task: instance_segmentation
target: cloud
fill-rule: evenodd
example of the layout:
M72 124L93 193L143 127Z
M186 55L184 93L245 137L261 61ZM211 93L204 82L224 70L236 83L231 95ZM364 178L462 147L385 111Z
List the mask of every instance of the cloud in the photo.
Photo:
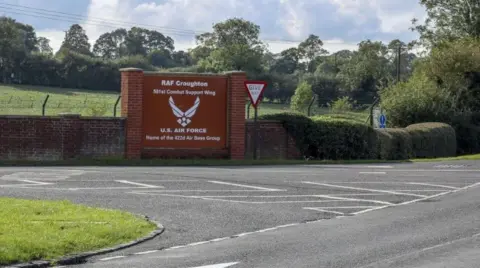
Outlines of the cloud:
M195 33L210 31L213 24L234 17L240 17L254 22L261 26L261 37L266 40L273 52L278 52L284 49L297 45L297 41L303 40L310 34L316 34L323 40L327 49L333 52L342 49L353 49L362 40L369 39L387 41L398 38L407 42L416 37L408 29L412 17L422 17L425 13L415 0L392 1L388 0L200 0L151 0L147 2L143 0L91 0L85 14L89 17L82 23L92 43L103 33L120 27L129 28L134 25L157 30L173 38L177 49L186 49L195 45L194 40ZM51 33L50 39L55 39L60 35L49 30L44 33ZM281 40L290 40L282 43Z

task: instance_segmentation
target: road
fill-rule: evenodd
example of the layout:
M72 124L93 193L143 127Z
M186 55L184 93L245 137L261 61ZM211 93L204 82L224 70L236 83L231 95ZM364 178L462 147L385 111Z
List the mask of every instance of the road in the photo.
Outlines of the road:
M0 168L0 195L39 199L68 199L78 203L125 210L146 215L163 224L167 229L161 237L135 247L94 258L78 267L198 267L219 264L213 267L439 267L440 262L446 267L467 267L480 262L477 235L480 231L479 193L480 163L468 162L381 165L267 167L197 168L164 167L112 168L89 167L61 168Z

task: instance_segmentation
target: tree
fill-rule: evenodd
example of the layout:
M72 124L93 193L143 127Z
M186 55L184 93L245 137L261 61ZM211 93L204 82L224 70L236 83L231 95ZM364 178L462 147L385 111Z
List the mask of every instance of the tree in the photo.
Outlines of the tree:
M307 61L307 65L306 63L308 73L309 72L313 72L315 70L314 66L311 66L315 59L319 56L324 55L328 53L323 47L323 43L318 36L311 34L308 38L299 44L298 49L299 53L303 59Z
M446 41L453 41L460 38L469 37L477 38L480 37L480 1L476 0L450 0L446 1L438 0L420 0L420 4L426 8L427 14L427 18L424 24L419 24L417 19L413 20L412 30L417 31L420 35L419 43L428 48L437 46Z
M133 27L128 31L126 36L125 41L126 48L128 55L139 55L146 56L154 51L159 50L166 50L173 53L174 47L174 42L172 38L165 36L159 32L137 27Z
M53 50L50 45L50 41L48 38L42 37L38 37L37 42L37 48L36 48L40 53L48 55L53 55Z
M400 80L405 80L409 78L412 74L413 70L413 64L417 57L414 53L409 52L412 46L411 44L407 44L397 39L390 42L387 46L389 53L390 62L392 66L391 70L392 70L391 76L396 77L398 73L400 76ZM400 66L398 66L398 54L400 51Z
M94 45L93 50L94 54L101 57L105 59L117 59L127 55L127 51L125 42L127 34L127 30L121 28L114 31L102 34L97 40Z
M60 49L59 53L64 53L65 50L67 50L81 54L86 55L92 55L90 49L91 45L90 45L88 37L86 34L84 29L78 24L73 24L65 34L65 37Z
M217 24L213 25L213 32L203 34L196 36L197 44L211 50L209 57L203 60L209 62L209 65L214 67L217 71L224 70L241 70L255 72L261 71L262 61L262 57L265 50L265 45L259 39L260 27L252 22L237 18L233 18Z
M295 111L301 112L305 112L313 96L312 87L307 81L302 81L298 86L295 91L295 93L292 98L291 105L291 109Z

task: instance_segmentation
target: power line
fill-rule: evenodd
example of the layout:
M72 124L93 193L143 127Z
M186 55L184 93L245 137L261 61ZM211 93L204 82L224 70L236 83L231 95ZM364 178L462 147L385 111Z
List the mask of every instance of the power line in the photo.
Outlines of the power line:
M162 27L157 25L145 24L136 24L118 20L107 20L94 17L89 17L81 15L45 9L31 7L0 2L0 11L7 13L34 17L58 21L78 23L82 20L81 24L111 28L135 27L144 26L144 28L150 28L169 35L176 36L188 36L190 37L208 32L205 31L197 31L177 28L169 27ZM280 39L263 39L261 40L271 43L298 43L303 42L298 40ZM88 22L84 21L88 19Z

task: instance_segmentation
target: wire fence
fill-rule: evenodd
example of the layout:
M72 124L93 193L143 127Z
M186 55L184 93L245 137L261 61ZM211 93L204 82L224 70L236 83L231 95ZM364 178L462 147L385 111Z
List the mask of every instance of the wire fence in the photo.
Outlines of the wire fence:
M121 108L120 105L120 96L114 96L107 98L99 99L80 97L66 97L55 95L53 96L48 94L40 97L1 96L0 101L0 115L33 115L54 116L63 113L72 113L79 114L83 116L106 117L115 117L120 115Z

